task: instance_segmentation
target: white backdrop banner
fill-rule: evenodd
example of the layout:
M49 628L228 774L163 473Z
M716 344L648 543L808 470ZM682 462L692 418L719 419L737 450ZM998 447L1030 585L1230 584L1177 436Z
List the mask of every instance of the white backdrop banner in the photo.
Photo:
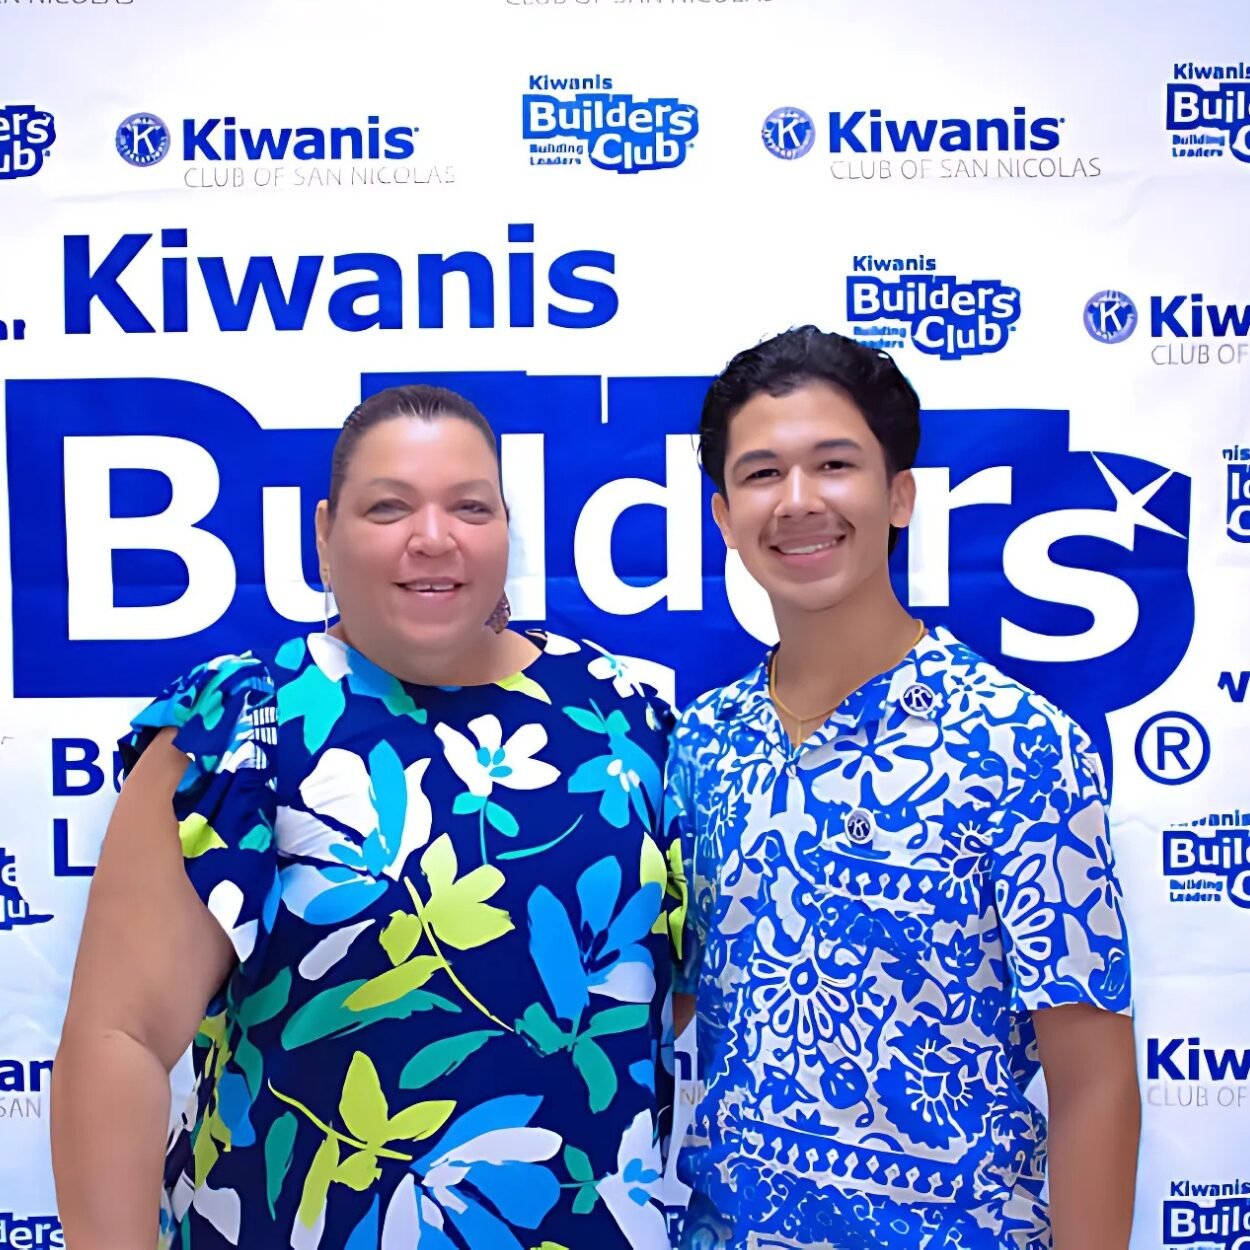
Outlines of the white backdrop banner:
M774 637L768 607L714 531L691 437L705 383L736 350L808 321L890 349L926 407L916 520L896 554L895 583L913 613L954 633L1074 714L1097 740L1113 784L1113 834L1132 924L1145 1126L1133 1248L1250 1249L1250 261L1239 246L1250 205L1250 12L1240 0L1140 1L1130 17L1080 2L869 6L824 0L0 0L0 620L0 1053L0 1247L35 1250L61 1245L48 1151L50 1077L90 876L118 779L113 744L131 713L175 675L208 656L276 640L322 613L311 525L337 426L362 396L402 380L439 381L471 396L500 429L515 546L509 591L518 616L643 659L679 703L746 670Z

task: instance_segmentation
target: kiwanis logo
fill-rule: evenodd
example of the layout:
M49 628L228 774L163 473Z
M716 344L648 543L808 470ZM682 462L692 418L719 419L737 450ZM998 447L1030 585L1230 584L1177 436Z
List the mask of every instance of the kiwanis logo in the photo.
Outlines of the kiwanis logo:
M1210 298L1201 290L1194 292L1150 295L1139 316L1143 333L1148 333L1151 363L1162 366L1217 365L1241 365L1250 358L1250 303L1226 302ZM1086 331L1096 342L1112 345L1126 342L1139 328L1138 304L1124 291L1112 288L1099 291L1084 301L1083 320Z
M806 155L814 146L816 134L815 124L811 116L803 110L795 107L782 107L772 111L765 120L761 132L761 137L767 151L779 159L794 160Z
M1087 333L1097 341L1106 344L1118 344L1128 339L1135 330L1138 320L1137 309L1132 299L1122 292L1108 289L1094 294L1086 303L1084 313L1084 323Z

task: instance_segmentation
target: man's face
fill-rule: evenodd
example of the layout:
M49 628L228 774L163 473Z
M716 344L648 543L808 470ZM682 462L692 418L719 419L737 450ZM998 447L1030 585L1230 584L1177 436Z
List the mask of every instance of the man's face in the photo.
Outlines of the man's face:
M914 506L914 480L909 470L889 476L883 450L857 406L840 391L823 382L811 382L784 396L755 395L733 416L729 424L725 464L725 493L713 499L713 513L728 547L737 550L748 572L764 587L776 608L819 612L844 601L873 578L887 576L889 528L907 526Z

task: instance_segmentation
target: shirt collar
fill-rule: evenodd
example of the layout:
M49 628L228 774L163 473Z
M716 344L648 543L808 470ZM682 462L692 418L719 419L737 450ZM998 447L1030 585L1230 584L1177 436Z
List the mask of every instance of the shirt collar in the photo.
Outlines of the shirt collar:
M840 730L857 729L867 723L883 720L895 706L909 714L930 720L938 718L944 708L945 690L944 675L951 661L950 650L956 639L940 624L928 631L922 640L893 668L872 678L847 698L812 738L831 737ZM717 720L752 724L761 727L777 720L768 691L768 672L774 647L751 672L722 691L715 712Z

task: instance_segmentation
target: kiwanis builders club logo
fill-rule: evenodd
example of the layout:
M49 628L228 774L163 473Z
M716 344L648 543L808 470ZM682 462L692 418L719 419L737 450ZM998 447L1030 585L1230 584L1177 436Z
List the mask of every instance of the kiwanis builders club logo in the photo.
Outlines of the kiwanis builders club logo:
M1164 1248L1185 1247L1191 1250L1250 1250L1250 1181L1241 1178L1228 1181L1204 1180L1179 1180L1170 1182L1162 1207L1162 1230L1161 1243Z
M897 350L911 344L919 351L947 361L1002 351L1015 329L1021 313L1020 290L997 279L961 280L950 272L940 272L937 260L931 256L885 257L866 254L853 257L851 274L846 278L846 318L856 339L879 350Z
M32 105L0 105L0 180L12 180L34 176L40 172L56 138L55 122L51 113L38 109Z
M1213 64L1184 61L1174 63L1171 82L1166 85L1165 126L1170 138L1171 157L1184 159L1222 158L1229 154L1237 161L1250 164L1250 64L1244 62Z
M699 130L698 108L673 96L643 98L617 90L611 77L600 75L573 77L531 74L522 102L522 135L527 144L530 164L545 166L586 164L623 175L678 167L683 164Z

